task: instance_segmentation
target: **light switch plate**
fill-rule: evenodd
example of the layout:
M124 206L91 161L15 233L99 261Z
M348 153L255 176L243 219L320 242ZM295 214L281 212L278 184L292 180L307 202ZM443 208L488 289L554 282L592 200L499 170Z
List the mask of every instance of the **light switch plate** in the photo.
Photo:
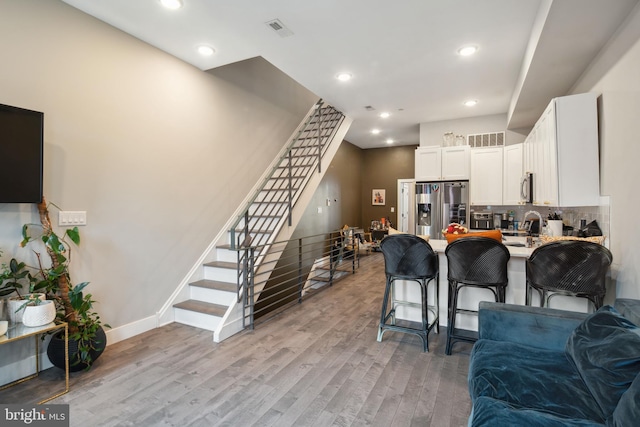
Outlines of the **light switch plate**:
M83 226L87 224L87 220L86 211L59 211L59 220L58 225L70 227L75 226Z

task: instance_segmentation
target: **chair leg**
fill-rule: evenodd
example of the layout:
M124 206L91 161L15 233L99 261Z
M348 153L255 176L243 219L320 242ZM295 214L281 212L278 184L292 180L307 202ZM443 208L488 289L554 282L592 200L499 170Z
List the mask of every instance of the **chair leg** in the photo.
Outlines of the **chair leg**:
M454 334L455 326L455 322L457 310L457 303L459 288L457 282L450 282L450 287L449 292L451 297L450 302L449 315L447 331L447 338L445 352L446 355L451 355L452 344L452 335Z
M383 298L381 313L380 321L378 331L377 341L380 342L382 341L383 329L384 324L385 326L387 315L387 309L390 291L392 284L392 279L389 277L387 277L385 291Z
M439 274L437 274L434 283L435 291L434 289L435 300L434 304L435 310L434 316L435 328L435 333L439 335Z
M421 337L423 342L423 351L428 353L428 328L429 324L428 317L428 306L427 285L427 281L422 279L419 283L421 289L422 313L422 333Z
M599 310L603 305L604 303L604 297L600 296L595 296L593 300L594 305L595 307L595 311Z

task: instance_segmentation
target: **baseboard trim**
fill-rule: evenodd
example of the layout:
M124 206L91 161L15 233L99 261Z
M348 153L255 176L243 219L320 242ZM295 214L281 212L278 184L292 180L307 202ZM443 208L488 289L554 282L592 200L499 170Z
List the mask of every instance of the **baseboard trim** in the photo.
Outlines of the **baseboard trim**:
M158 327L156 316L149 316L149 317L112 329L104 328L107 336L107 346L124 340L130 338Z

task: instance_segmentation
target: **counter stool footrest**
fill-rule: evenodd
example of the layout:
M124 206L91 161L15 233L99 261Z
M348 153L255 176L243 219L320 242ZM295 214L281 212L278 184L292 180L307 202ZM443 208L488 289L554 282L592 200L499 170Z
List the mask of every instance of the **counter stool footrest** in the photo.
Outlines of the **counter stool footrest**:
M478 332L469 330L455 328L448 336L447 345L445 351L445 355L451 355L451 351L452 347L455 342L466 342L473 343L478 340Z

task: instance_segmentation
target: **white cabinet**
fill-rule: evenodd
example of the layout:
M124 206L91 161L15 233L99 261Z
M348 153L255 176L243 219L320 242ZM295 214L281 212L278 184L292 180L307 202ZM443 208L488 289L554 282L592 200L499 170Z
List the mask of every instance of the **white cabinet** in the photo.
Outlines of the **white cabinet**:
M473 148L470 152L470 201L471 205L502 205L503 181L503 147L491 147L489 148Z
M534 196L533 205L570 207L573 206L595 206L599 204L599 162L596 95L591 93L554 98L538 121L525 141L525 171L533 173Z
M441 147L417 147L415 154L415 177L416 181L436 181L441 179Z
M521 181L523 174L523 157L524 144L520 143L503 147L503 168L502 205L515 205L523 203L521 196Z
M470 146L456 146L454 147L417 147L415 155L415 177L416 181L469 180L469 170Z

